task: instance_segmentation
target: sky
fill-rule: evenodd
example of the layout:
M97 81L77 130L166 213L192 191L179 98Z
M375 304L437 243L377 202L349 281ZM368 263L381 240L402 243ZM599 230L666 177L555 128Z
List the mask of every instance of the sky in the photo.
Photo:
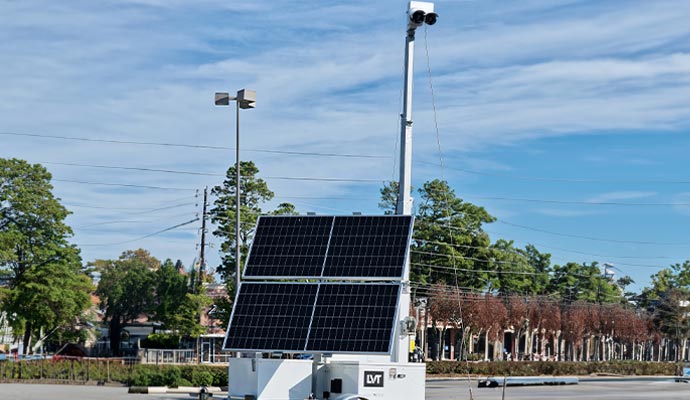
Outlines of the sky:
M159 258L181 259L188 267L199 254L200 221L159 233L200 216L203 188L219 184L227 168L235 162L235 115L233 107L214 107L214 91L257 90L256 110L241 110L241 158L254 161L276 197L264 209L268 210L283 202L293 203L301 213L334 214L379 214L378 193L382 183L397 178L407 1L255 1L177 0L30 1L0 0L0 157L23 159L46 166L53 175L54 192L72 213L68 218L84 261L117 257L125 250L143 247ZM637 289L649 284L649 276L664 267L690 258L690 178L685 163L690 143L690 1L593 0L435 1L439 23L417 30L414 85L413 187L436 178L447 180L460 198L485 207L498 220L485 228L492 238L514 240L519 247L530 243L551 254L553 262L612 262L617 275L630 275ZM218 265L218 239L209 237L209 266Z

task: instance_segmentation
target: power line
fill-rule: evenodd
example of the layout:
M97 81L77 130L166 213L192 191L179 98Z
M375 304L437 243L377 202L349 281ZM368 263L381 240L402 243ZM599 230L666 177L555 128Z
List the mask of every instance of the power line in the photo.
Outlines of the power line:
M142 211L142 213L152 212L169 208L173 208L182 206L196 204L194 203L189 203L179 204L172 206L165 206L156 208L134 207L119 207L97 206L80 204L68 203L63 203L64 206L69 207L105 210L112 210L135 211Z
M112 220L94 223L87 224L74 227L76 229L86 230L91 227L98 226L116 224L122 223L123 224L130 224L151 223L160 222L160 220L154 221L156 220L140 220L122 219L117 220ZM187 216L191 213L190 212L178 214L162 217L161 218L171 219Z
M675 180L658 180L652 179L632 180L610 179L612 180L593 179L567 178L554 177L556 178L544 177L526 176L512 175L496 173L491 173L480 171L456 167L445 167L447 168L471 174L495 177L514 180L545 182L574 183L614 184L690 184L690 180L679 179ZM437 164L431 162L417 161L417 163L429 165L438 166Z
M83 164L53 162L39 162L42 164L50 164L77 167L81 167L105 169L128 170L138 171L167 173L203 176L221 177L225 177L225 174L210 173L190 171L173 170L138 167L117 166L107 165ZM275 176L261 176L260 179L275 180L290 180L311 181L334 182L347 182L370 183L382 183L386 180L380 179L352 178L309 177Z
M583 255L591 257L603 258L622 259L673 259L673 257L665 256L632 256L610 255L594 253L589 253L581 251L569 249L551 245L547 245L540 243L516 239L518 241L536 246L543 248L552 249L570 253ZM487 232L499 236L506 236L506 235L492 230Z
M439 245L450 246L454 248L465 248L492 251L497 251L524 257L528 257L526 255L518 251L518 249L511 250L494 247L487 247L471 245L454 244L454 245L445 242L431 241L413 237L413 240L417 242ZM658 265L644 264L635 264L624 262L617 262L616 265L653 268L663 268ZM593 255L582 252L577 253L585 255L592 257L617 258L613 256L609 256ZM626 257L630 259L646 259L643 257ZM657 258L669 259L673 259L670 257L659 257ZM441 253L434 253L440 255L445 255ZM539 246L536 243L532 245Z
M132 141L122 140L100 139L67 136L34 134L11 132L0 132L0 135L32 137L77 141L107 143L113 144L175 147L214 150L236 150L232 147L205 145L198 145L175 143ZM358 154L336 153L308 152L262 149L243 148L243 151L261 153L308 156L329 157L356 158L385 159L389 159L389 156L379 155L366 155Z
M592 201L557 200L547 199L521 198L498 196L483 196L479 195L465 194L465 196L486 200L507 201L539 203L554 204L577 205L608 206L690 206L690 203L652 203L614 202Z
M518 265L512 262L497 260L489 260L479 259L457 255L458 254L451 255L435 252L411 250L412 253L423 254L435 256L448 257L446 258L457 257L469 260L483 262L493 262L499 264L511 264ZM490 247L467 246L478 249L484 249L488 251L496 251L521 257L527 260L527 256L518 252L500 248ZM647 264L621 263L617 263L615 264L621 266L641 267L648 268L661 269L665 267L659 265ZM459 244L453 247L460 247Z
M213 177L225 176L224 174L210 173L199 172L191 171L186 171L162 169L139 167L115 166L104 165L84 164L73 163L53 162L38 162L41 164L56 165L76 167L81 167L105 169L128 170L137 171L152 172L156 172L176 174L192 175L205 176L215 176Z
M685 246L690 245L690 243L676 242L663 242L643 241L621 240L616 239L600 238L588 236L568 234L556 232L514 223L508 222L504 220L497 220L497 222L507 225L517 227L522 229L534 231L558 236L582 239L586 240L602 242L620 243L644 245L652 245L675 246Z
M82 244L78 246L85 247L93 247L108 246L124 244L135 242L141 240L167 232L186 225L199 221L199 218L195 218L183 223L178 224L168 228L139 237L135 239L118 242L98 244Z
M160 186L146 185L127 184L117 183L104 182L84 181L72 180L60 179L52 179L52 181L59 182L72 183L90 185L110 186L121 187L135 188L148 189L165 190L176 191L196 191L199 189L193 188L165 187Z

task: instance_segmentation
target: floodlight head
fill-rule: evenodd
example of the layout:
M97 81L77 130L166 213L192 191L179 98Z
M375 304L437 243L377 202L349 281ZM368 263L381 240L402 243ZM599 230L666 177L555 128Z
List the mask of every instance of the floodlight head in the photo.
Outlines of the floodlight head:
M215 95L215 105L218 106L228 106L231 99L230 98L229 93L225 92L216 92Z
M256 96L256 92L252 90L243 89L239 91L238 90L236 100L238 103L240 108L243 109L255 108Z

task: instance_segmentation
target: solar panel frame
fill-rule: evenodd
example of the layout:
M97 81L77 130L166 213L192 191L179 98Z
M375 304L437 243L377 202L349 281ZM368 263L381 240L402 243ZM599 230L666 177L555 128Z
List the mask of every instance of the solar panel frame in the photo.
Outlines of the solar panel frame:
M311 353L361 354L380 355L390 355L393 349L393 340L395 333L395 327L398 320L398 311L402 288L402 283L384 283L378 282L362 283L340 282L322 282L314 309L314 315L311 322L309 335L304 352ZM336 315L330 316L318 316L319 307L325 308L320 299L330 299L328 291L339 287L344 288L350 287L357 290L385 287L390 289L389 298L395 298L394 302L383 307L379 305L372 306L366 304L371 297L362 297L348 296L348 299L355 299L364 301L358 308L388 308L393 312L377 318L387 324L381 324L377 327L355 326L348 329L370 336L366 338L354 339L359 342L373 344L366 351L362 348L354 349L352 345L352 338L347 339L343 336L341 342L332 336L312 338L320 328L336 332L344 332L346 327L338 326L314 327L321 317L325 321L337 321ZM343 322L352 321L358 322L365 321L376 321L377 316L357 314L352 316ZM371 330L367 332L368 328L388 333L386 338L379 336L378 339L371 337ZM376 343L385 345L385 349L375 347ZM316 345L325 341L327 346ZM340 303L335 306L342 308ZM351 306L350 303L344 306Z
M242 275L244 279L252 280L295 279L313 279L333 281L399 281L403 279L409 258L409 247L414 226L414 216L390 215L366 216L354 215L356 216L261 216L258 221L254 240L251 245ZM267 269L256 265L256 259L260 257L264 258L273 256L257 252L257 246L265 246L263 241L274 239L275 235L268 238L263 237L267 221L284 221L306 219L311 218L331 219L331 225L326 244L320 246L322 263L321 270L314 264L309 271L315 273L291 274L287 273L265 274ZM408 229L395 231L398 242L390 246L376 245L362 246L364 250L373 253L369 256L360 254L351 255L350 259L358 257L370 261L374 259L393 258L390 254L381 254L381 250L397 247L400 254L395 256L399 258L396 263L383 266L367 264L355 265L335 265L331 260L347 260L349 255L334 254L338 248L347 250L349 246L339 243L340 239L355 241L365 239L376 240L387 236L379 232L367 235L340 234L334 230L341 224L351 221L366 221L366 219L388 220L392 222L385 226L375 224L356 226L360 229L368 228L373 231L384 229L394 229L389 225L395 225L395 220L403 220L396 225L406 225ZM384 268L395 273L375 275L377 267L380 270ZM294 249L294 246L284 245L276 247L284 249ZM285 266L286 270L303 268L300 266ZM308 248L310 244L303 244L298 248ZM347 273L353 270L363 273ZM290 255L282 257L284 262ZM271 269L276 270L278 266L274 265ZM349 248L356 248L353 244ZM317 258L314 254L309 256Z
M243 279L318 279L322 273L333 224L334 216L303 216L260 216L258 220L254 239L251 244L242 274ZM290 234L289 228L300 228L300 226L285 224L278 227L284 231L277 235L268 235L264 238L263 231L274 229L278 222L290 220L297 222L302 221L307 221L315 223L318 230L319 223L328 222L327 233L311 232L311 236L303 233L301 237L309 237L317 242L321 238L323 243L304 243L298 244L290 241L294 238ZM291 257L295 257L298 261L308 259L312 261L310 265L288 264L275 264L271 266L262 265L264 260L280 258L284 261ZM283 267L289 269L309 269L315 273L297 274L264 274L260 272L277 267ZM302 249L308 252L312 250L310 254L255 254L257 249L264 247L276 252L279 249L287 249L288 253L295 252ZM288 239L285 243L263 243L267 241L273 241L276 237ZM301 228L306 229L315 227L304 224ZM315 244L321 251L313 252ZM257 257L262 260L257 262Z
M399 281L403 279L409 256L409 249L414 223L414 216L402 215L363 216L337 216L334 222L334 228L332 232L321 279L327 280L376 281L389 281L394 280ZM369 235L352 236L340 235L336 231L337 220L354 221L368 219L388 220L393 222L400 220L399 225L408 224L406 231L397 231L400 242L393 244L398 247L398 261L385 266L360 265L334 266L328 261L339 259L347 259L347 256L337 256L332 254L339 247L354 247L354 245L348 246L339 246L338 240L333 237L344 237L351 240L354 236L355 241L361 238L376 239L383 237L389 238L380 232ZM363 273L359 274L354 273L346 274L347 271L338 271L338 267L358 271L371 271L378 268L396 269L397 273L375 275ZM374 251L375 255L370 255L380 259L393 256L378 253L377 249L394 247L381 244L377 246L361 246ZM362 230L367 228L371 230L382 229L394 230L395 226L379 226L375 224L365 225L357 227ZM360 254L356 256L368 259ZM388 233L395 234L396 230Z
M318 294L319 286L315 283L308 284L295 282L242 282L235 300L223 343L222 349L235 351L246 352L264 351L269 352L303 352L308 336L314 307ZM271 295L282 289L286 291L291 289L293 295L296 289L303 289L307 294L303 302L285 302L279 298L274 299L268 298L268 304L257 305L256 303L243 301L247 297L266 293L260 290L269 288L275 289ZM278 321L286 320L295 321L297 326L287 326L276 323L276 317ZM294 346L269 346L270 343L284 343L290 340L294 342ZM304 309L302 315L289 313L300 307ZM279 311L278 315L264 315L263 311L275 311ZM248 318L249 324L244 320L237 320L238 313L242 313L241 317ZM271 316L275 319L266 318L261 326L259 319ZM258 342L264 343L267 345L250 345ZM240 342L240 344L234 345L228 342ZM309 314L305 324L304 319ZM286 340L284 334L288 335ZM239 329L240 334L236 335ZM301 329L303 333L297 331Z
M365 283L339 282L315 282L311 283L291 282L243 282L240 287L238 298L232 312L223 346L224 351L306 353L323 354L327 353L352 354L389 355L392 350L396 324L398 320L398 310L402 288L402 284L398 282L392 283L373 282ZM236 340L236 338L229 339L234 330L233 324L238 322L235 318L238 307L251 306L251 304L242 304L239 298L247 288L256 287L276 287L280 285L287 287L298 287L315 288L309 323L309 327L302 345L282 347L278 345L274 346L228 346L230 341ZM351 320L357 322L361 319L368 319L373 321L378 317L380 322L377 330L389 333L385 341L379 334L377 342L380 346L373 350L357 349L351 342L344 346L334 345L330 347L315 343L345 343L349 331L343 327L325 327L330 335L321 336L317 339L313 337L320 328L314 329L315 318L319 318L317 313L321 299L332 300L332 296L327 298L329 291L341 286L345 290L349 287L358 290L372 290L376 287L384 287L389 290L384 299L395 299L395 301L381 306L389 309L393 312L383 316L358 314L349 316ZM279 343L283 339L280 332L275 332L270 339L262 337L263 343ZM345 300L355 299L365 303L363 307L369 301L368 297L351 295L345 296ZM357 327L350 327L350 331L363 332L363 328ZM343 333L340 338L334 337L333 333ZM341 303L337 303L336 307L343 307ZM259 318L260 316L252 315L251 318ZM381 344L385 345L385 349L380 348ZM344 308L352 305L345 304ZM359 341L369 340L365 338ZM311 345L312 341L316 345Z

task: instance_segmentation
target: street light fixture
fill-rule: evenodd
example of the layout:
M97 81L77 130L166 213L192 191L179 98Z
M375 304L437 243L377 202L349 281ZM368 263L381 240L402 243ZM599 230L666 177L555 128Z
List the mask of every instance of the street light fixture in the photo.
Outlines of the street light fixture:
M235 283L235 288L236 294L239 289L240 281L241 264L240 241L240 184L241 177L240 168L240 133L239 110L255 108L256 96L256 92L252 90L243 89L238 91L235 97L230 96L228 92L215 92L215 106L228 106L231 101L235 101L236 105L236 198L236 225L235 229L236 239L236 260Z

